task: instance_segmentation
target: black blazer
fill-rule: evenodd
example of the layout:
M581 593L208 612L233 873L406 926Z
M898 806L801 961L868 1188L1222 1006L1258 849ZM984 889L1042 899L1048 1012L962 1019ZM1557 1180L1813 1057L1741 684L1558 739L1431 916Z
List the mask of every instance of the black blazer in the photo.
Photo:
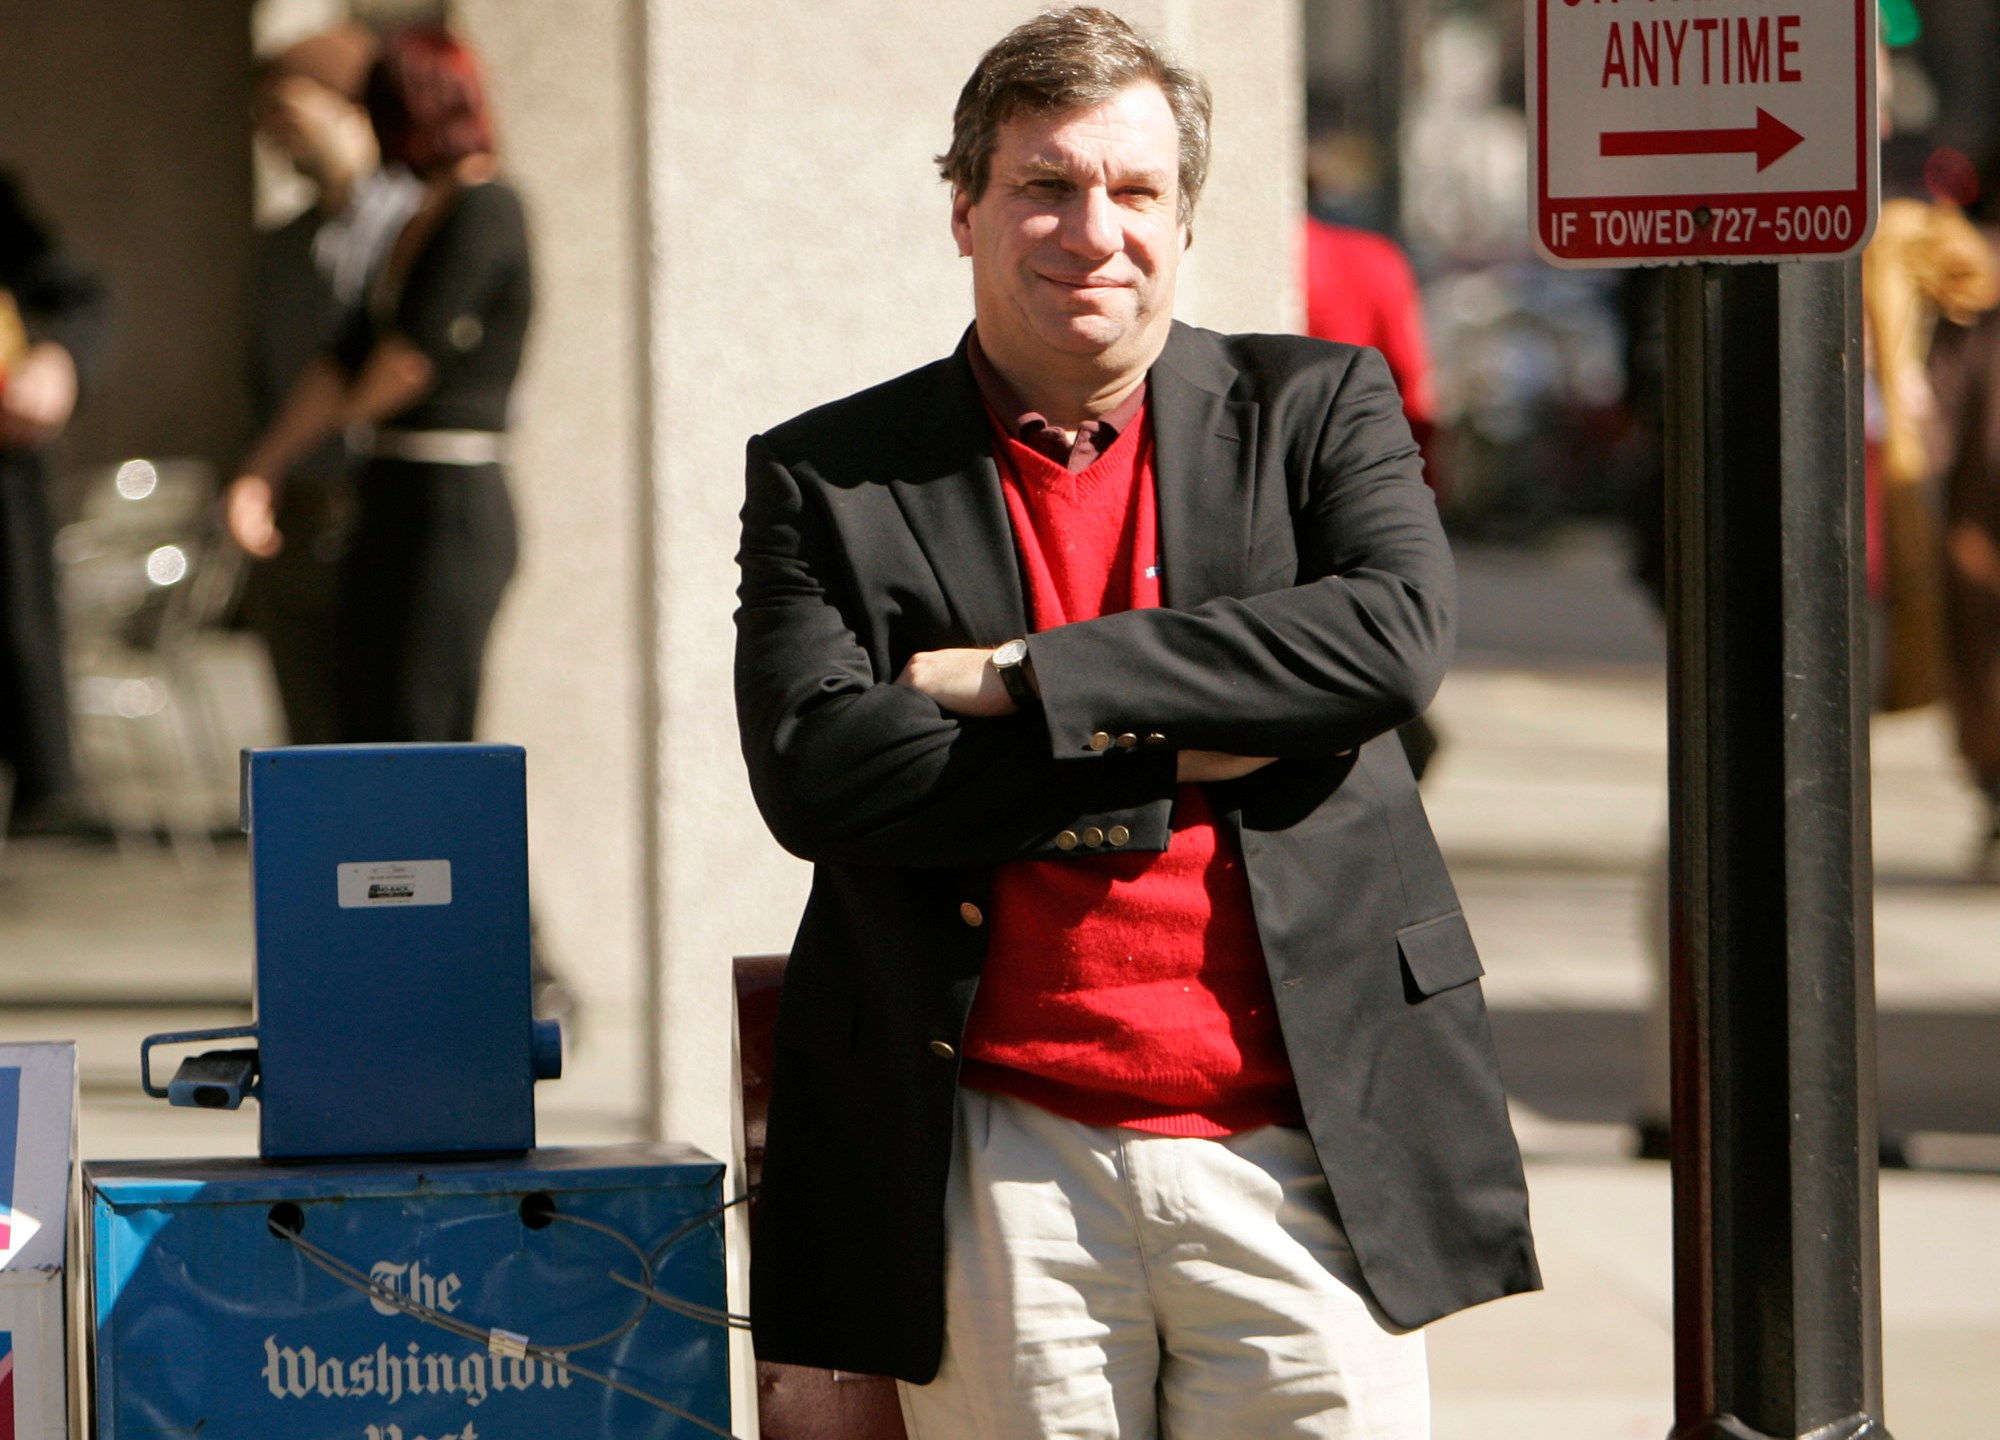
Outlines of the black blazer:
M752 1250L752 1308L760 1357L928 1381L941 1358L944 1196L954 1117L956 1049L981 970L991 866L1025 857L1077 863L1052 842L1058 831L1125 824L1134 849L1166 845L1177 747L1280 756L1280 763L1210 792L1240 842L1278 1010L1310 1133L1366 1280L1389 1318L1412 1328L1464 1306L1539 1285L1522 1178L1477 979L1482 969L1392 727L1421 712L1438 687L1453 644L1454 570L1387 367L1376 352L1286 336L1222 336L1177 325L1149 378L1165 603L1030 636L1042 710L995 720L959 720L893 679L917 650L1000 643L1027 630L1019 569L981 400L963 353L789 421L749 444L735 679L741 737L755 798L778 841L817 867L782 995L765 1169ZM1092 748L1098 732L1141 742Z

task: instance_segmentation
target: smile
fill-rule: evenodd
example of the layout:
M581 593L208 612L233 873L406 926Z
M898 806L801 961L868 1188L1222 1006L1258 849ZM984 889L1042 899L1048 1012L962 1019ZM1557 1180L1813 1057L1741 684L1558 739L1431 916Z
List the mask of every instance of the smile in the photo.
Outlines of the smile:
M1051 285L1075 292L1090 292L1119 290L1132 288L1129 282L1093 277L1070 278L1056 275L1041 274L1040 278Z

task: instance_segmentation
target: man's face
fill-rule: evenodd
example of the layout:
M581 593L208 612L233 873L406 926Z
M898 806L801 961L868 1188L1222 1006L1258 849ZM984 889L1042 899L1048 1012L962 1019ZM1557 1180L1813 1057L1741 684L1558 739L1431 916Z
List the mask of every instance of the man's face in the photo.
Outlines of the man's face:
M1189 237L1178 216L1178 135L1169 103L1157 85L1140 82L1095 106L1047 115L1018 115L1001 126L984 195L975 203L961 190L953 195L952 226L961 253L973 260L975 303L981 345L1003 370L1029 368L1060 375L1082 370L1123 375L1142 372L1157 356L1170 327L1178 266Z

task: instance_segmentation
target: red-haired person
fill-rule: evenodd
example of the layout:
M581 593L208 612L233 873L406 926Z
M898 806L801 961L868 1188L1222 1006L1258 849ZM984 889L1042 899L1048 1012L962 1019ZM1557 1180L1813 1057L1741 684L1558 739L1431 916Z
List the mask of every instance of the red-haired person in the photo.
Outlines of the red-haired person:
M521 200L497 175L494 132L476 61L464 43L444 29L418 28L389 34L363 96L386 164L405 166L425 185L422 202L393 245L365 304L341 338L302 376L276 419L252 447L228 496L227 519L232 536L251 555L273 555L284 542L273 521L273 496L288 467L332 432L373 430L372 452L360 476L357 524L341 580L336 622L339 727L343 741L459 741L472 739L485 641L516 559L516 525L502 469L510 394L519 368L531 307L531 271Z

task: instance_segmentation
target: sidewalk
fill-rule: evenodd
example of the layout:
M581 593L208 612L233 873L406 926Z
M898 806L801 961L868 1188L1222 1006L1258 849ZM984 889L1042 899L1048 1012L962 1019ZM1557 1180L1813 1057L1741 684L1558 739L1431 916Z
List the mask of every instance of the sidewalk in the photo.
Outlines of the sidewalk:
M1650 989L1638 904L1652 868L1661 863L1665 831L1665 684L1656 668L1625 666L1555 670L1483 667L1476 658L1453 673L1433 712L1447 741L1425 795L1487 965L1486 991L1496 1010L1638 1010ZM1666 1165L1628 1160L1631 1132L1619 1124L1564 1124L1517 1105L1547 1290L1454 1316L1431 1329L1437 1440L1663 1440L1672 1425L1670 1190ZM1988 1440L2000 1396L2000 1175L1901 1171L1882 1177L1882 1232L1887 1420L1898 1440ZM1974 834L1971 809L1952 769L1940 716L1926 712L1878 720L1874 734L1878 987L1884 1011L2000 1012L2000 888L1962 882ZM1997 1146L1973 1140L1956 1162L1993 1166Z

